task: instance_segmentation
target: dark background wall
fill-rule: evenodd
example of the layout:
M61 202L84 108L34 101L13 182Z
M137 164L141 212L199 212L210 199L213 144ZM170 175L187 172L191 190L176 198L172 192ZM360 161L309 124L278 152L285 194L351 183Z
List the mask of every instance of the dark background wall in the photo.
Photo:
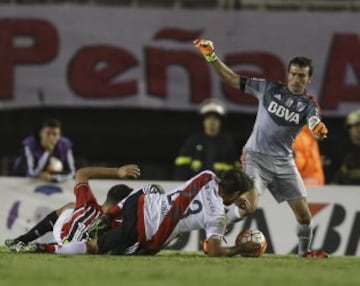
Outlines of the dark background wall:
M71 139L74 145L74 152L77 167L88 165L99 165L116 166L130 162L138 163L142 168L142 179L167 180L172 179L173 167L173 161L180 146L186 137L193 133L201 131L202 127L200 118L196 112L185 112L136 109L103 109L39 108L35 109L4 110L0 111L0 132L1 136L0 145L1 175L7 175L13 158L19 151L21 139L32 133L45 118L52 117L60 119L63 123L63 134ZM224 121L224 130L232 135L237 144L239 153L251 131L256 115L250 114L231 113ZM335 162L342 140L346 135L343 123L345 118L324 118L330 130L328 139L321 143L322 153ZM327 177L332 175L333 169L326 167Z

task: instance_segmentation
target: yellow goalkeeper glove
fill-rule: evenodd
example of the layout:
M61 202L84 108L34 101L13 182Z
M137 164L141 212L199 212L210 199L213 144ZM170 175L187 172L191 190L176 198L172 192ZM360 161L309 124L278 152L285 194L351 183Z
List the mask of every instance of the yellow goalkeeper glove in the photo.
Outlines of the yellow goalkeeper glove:
M216 60L217 59L217 55L216 57L214 46L212 41L203 39L197 39L193 41L194 46L200 50L200 51L208 62L212 62Z
M309 122L309 127L312 133L317 139L322 140L326 138L328 133L328 129L327 128L323 122L321 122L319 118L311 118Z

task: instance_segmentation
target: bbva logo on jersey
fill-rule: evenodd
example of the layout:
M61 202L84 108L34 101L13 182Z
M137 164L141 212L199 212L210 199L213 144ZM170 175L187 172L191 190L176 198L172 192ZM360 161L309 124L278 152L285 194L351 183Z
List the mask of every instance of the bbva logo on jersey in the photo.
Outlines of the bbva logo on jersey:
M299 114L295 112L291 111L283 106L273 101L272 101L268 107L268 111L273 114L279 117L284 119L289 122L293 122L297 124L299 124Z

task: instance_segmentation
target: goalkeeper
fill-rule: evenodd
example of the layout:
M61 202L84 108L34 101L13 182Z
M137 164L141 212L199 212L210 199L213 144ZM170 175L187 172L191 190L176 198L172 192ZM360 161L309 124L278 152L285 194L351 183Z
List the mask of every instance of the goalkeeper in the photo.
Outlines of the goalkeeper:
M241 159L244 170L254 180L256 191L245 194L247 199L251 204L250 213L256 209L258 202L258 197L267 187L279 204L286 200L297 219L297 235L299 240L298 251L299 256L323 258L328 257L327 253L310 249L313 231L311 225L311 215L306 198L307 194L303 181L296 167L293 156L292 145L297 134L306 123L310 130L319 140L326 138L328 131L320 116L320 111L315 98L305 90L312 80L313 70L312 60L305 57L295 57L289 63L286 84L272 82L262 79L245 77L234 72L221 61L216 55L213 43L209 40L197 39L194 44L206 59L214 68L223 81L227 84L257 98L259 103L256 121L252 133L244 147Z

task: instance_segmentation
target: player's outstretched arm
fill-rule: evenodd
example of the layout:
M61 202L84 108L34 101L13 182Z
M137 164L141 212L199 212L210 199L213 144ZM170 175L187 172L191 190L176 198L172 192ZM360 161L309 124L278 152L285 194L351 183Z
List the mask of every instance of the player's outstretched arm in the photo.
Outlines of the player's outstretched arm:
M138 178L140 175L140 169L137 165L133 164L122 166L118 168L98 167L85 167L77 170L75 177L75 184L82 183L87 183L89 179L94 178Z
M218 74L226 84L238 89L240 88L240 75L239 75L234 72L219 59L216 55L214 45L212 41L203 39L197 39L193 41L195 47L199 49L199 50L208 62L212 64Z
M118 168L118 177L121 178L138 178L140 175L140 168L135 164L128 164L130 165L125 165Z

